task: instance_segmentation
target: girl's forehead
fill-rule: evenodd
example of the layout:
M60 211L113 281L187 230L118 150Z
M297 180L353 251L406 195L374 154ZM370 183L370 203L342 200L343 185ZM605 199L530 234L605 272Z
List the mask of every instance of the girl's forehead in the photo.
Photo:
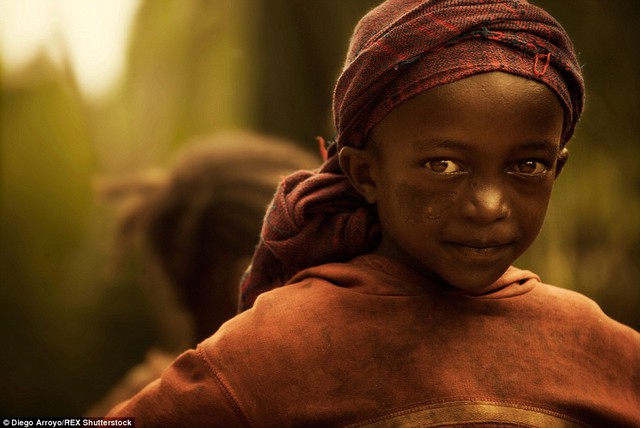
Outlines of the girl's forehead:
M550 135L560 136L563 126L564 112L561 104L555 93L543 84L522 77L500 72L491 72L472 76L452 83L429 89L395 107L384 119L373 128L371 136L374 141L412 141L416 143L442 139L463 142L479 139L485 139L487 143L494 139L500 139L502 135L510 135L509 139L515 141L521 137L526 140L550 139Z
M460 113L473 109L492 111L498 111L520 105L534 105L544 109L548 104L555 102L561 108L560 101L552 90L542 83L512 74L495 71L466 77L457 81L428 89L394 107L382 122L389 122L389 118L404 116L415 116L417 111L436 113L446 109L458 109Z
M497 109L511 103L537 103L544 104L548 99L553 98L560 102L554 92L544 84L530 79L509 73L494 71L469 76L453 82L441 85L428 89L401 103L393 109L391 113L398 112L418 107L425 108L441 109L445 107L460 105L476 105L488 109Z

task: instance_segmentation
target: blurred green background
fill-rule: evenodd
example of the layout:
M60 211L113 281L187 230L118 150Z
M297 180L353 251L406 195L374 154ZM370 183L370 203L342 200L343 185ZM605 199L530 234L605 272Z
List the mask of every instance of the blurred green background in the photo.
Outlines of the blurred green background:
M316 135L333 136L330 111L332 87L340 69L353 25L377 0L133 0L131 31L122 74L111 88L96 94L85 88L79 69L68 50L71 44L58 27L49 40L59 40L58 49L32 56L19 67L10 67L6 51L2 51L0 249L0 338L0 416L78 416L130 367L142 360L148 347L175 345L135 280L136 262L113 272L109 243L114 212L96 197L94 184L99 177L120 175L163 164L191 137L234 128L244 128L287 137L314 151ZM537 0L565 25L580 53L588 88L586 111L570 147L572 158L557 184L548 217L540 238L518 265L539 272L546 282L581 291L595 299L610 316L640 330L640 289L638 285L640 252L639 79L640 69L636 27L640 8L635 0L605 2L598 0ZM0 26L3 44L26 22L8 12L17 3L34 8L47 2L2 0ZM103 0L84 0L84 10L96 14ZM93 28L85 25L75 36L82 40ZM111 49L93 47L99 59Z

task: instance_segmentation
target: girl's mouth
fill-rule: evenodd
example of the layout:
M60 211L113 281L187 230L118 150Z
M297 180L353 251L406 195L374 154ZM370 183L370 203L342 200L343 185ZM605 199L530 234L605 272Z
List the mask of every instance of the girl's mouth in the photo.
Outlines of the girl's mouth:
M486 262L496 260L509 250L511 243L502 243L494 241L472 241L470 242L447 242L446 244L457 253L467 259Z

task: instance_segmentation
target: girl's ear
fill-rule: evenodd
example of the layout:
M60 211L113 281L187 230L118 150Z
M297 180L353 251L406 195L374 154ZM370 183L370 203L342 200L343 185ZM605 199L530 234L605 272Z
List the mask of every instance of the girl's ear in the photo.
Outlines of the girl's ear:
M560 150L557 161L555 175L555 179L556 177L557 179L568 160L569 156L569 152L567 148L565 147Z
M377 203L377 190L374 177L373 170L372 156L371 152L365 149L359 149L347 146L341 149L339 156L339 160L341 168L353 187L371 204Z

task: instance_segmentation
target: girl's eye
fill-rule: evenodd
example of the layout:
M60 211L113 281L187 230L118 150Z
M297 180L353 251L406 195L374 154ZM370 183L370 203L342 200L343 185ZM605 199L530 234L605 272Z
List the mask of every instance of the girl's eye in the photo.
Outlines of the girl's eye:
M447 159L434 159L425 162L424 166L431 171L438 174L454 174L458 173L463 172L463 168L457 163L451 160Z
M514 166L514 173L532 176L537 176L545 174L548 170L548 165L542 162L533 160L527 160L518 162Z

